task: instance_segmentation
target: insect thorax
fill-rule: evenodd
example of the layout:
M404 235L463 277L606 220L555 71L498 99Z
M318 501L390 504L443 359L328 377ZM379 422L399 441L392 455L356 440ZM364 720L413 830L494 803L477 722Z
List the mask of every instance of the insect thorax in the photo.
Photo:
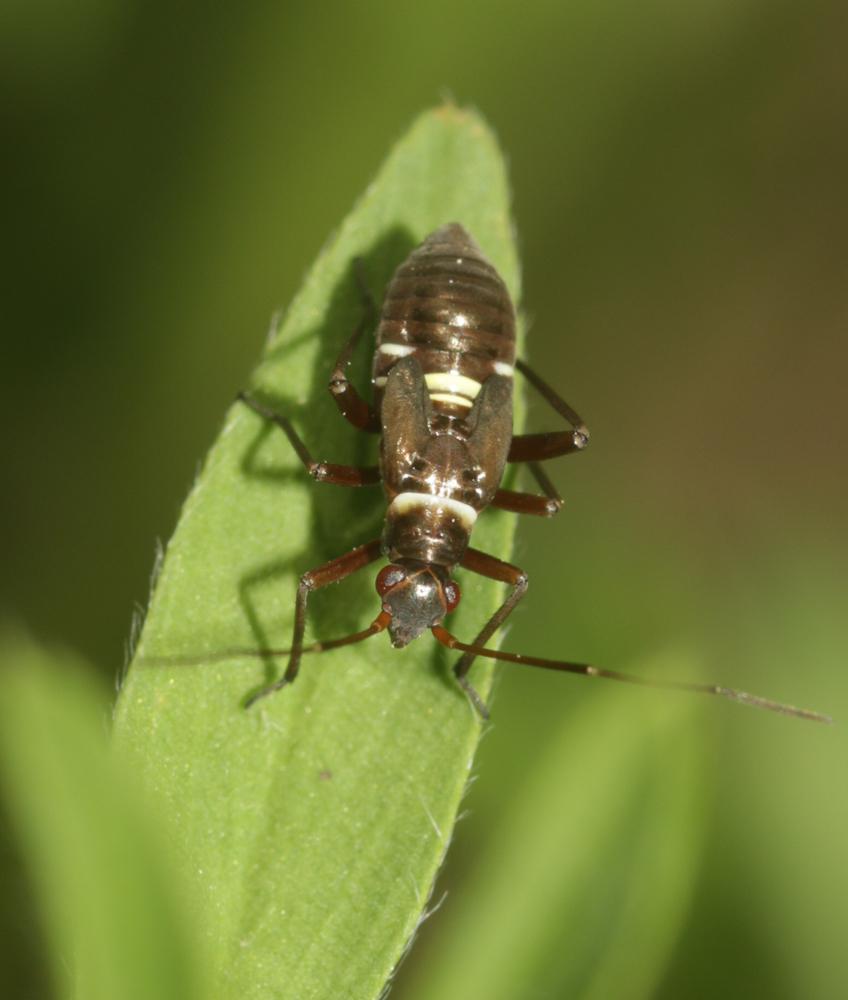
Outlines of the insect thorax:
M399 493L388 506L383 535L383 551L392 562L412 560L433 565L453 566L461 560L469 543L471 532L478 513L473 507L460 501L416 492Z

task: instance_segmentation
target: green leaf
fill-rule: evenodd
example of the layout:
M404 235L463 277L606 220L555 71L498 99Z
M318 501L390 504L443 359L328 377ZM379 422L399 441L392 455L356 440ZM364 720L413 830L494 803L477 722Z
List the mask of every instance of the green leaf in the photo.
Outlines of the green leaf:
M686 915L697 876L703 840L703 736L697 699L663 692L638 692L609 685L579 707L540 759L519 794L510 799L505 821L493 830L485 848L428 943L432 959L414 973L405 1000L463 1000L470 997L507 1000L520 996L568 997L572 1000L642 1000L653 995ZM635 671L646 676L680 675L681 657L667 656Z
M198 888L195 916L216 956L215 976L222 997L378 997L416 927L447 846L482 727L448 674L449 659L427 634L403 651L392 650L386 637L305 659L297 683L246 712L240 702L269 676L259 659L197 665L155 666L157 658L290 643L296 580L301 573L379 535L384 504L379 489L349 490L311 483L280 431L235 405L186 504L164 561L138 652L118 702L116 742L174 821L176 849ZM492 135L476 115L447 106L422 116L393 150L377 178L312 268L252 380L259 394L291 417L316 458L339 462L373 462L376 443L352 431L337 413L325 389L336 355L362 314L351 263L362 256L371 288L379 296L394 268L430 231L451 220L464 223L518 297L518 274L504 165ZM311 598L308 637L330 639L365 627L380 609L368 570ZM498 603L499 586L465 576L463 605L451 623L467 638ZM508 558L515 518L488 511L475 529L475 546ZM484 697L489 688L490 667L480 665L473 676ZM358 384L366 386L370 345L357 362Z
M83 667L68 653L49 654L19 637L5 637L0 646L0 780L9 817L37 889L48 937L57 994L87 1000L170 1000L191 1000L202 996L189 929L176 894L174 876L157 835L107 746L107 704Z

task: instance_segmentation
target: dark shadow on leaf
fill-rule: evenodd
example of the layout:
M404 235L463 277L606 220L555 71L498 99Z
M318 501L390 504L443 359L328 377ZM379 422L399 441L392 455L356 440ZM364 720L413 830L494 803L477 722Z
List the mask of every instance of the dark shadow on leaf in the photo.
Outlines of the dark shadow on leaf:
M288 646L290 635L280 642L280 631L274 622L263 620L255 594L276 577L281 582L294 571L296 577L380 535L385 505L382 492L376 487L346 488L312 481L305 467L292 467L290 445L282 431L273 425L261 426L241 461L243 475L278 482L302 479L308 491L312 514L305 547L295 559L271 560L237 581L240 600L258 648ZM338 354L362 317L364 306L352 263L330 296L322 323L308 334L322 345L309 389L294 402L291 385L285 387L287 393L256 392L257 397L266 405L289 418L315 460L364 466L377 462L377 436L356 431L337 411L327 386ZM333 587L314 592L309 598L307 633L318 639L334 639L363 628L379 609L371 568L344 581L343 595ZM372 247L360 255L362 271L379 308L385 288L395 269L418 242L407 231L395 228L388 231ZM350 376L364 398L370 398L370 369L374 348L374 331L366 331L350 366ZM267 358L279 362L296 343L282 340L272 347ZM266 681L277 678L286 665L271 657L265 659ZM285 465L274 466L273 454L285 455ZM317 664L306 660L303 669L314 669ZM289 594L293 610L295 594Z
M376 487L346 488L312 481L306 468L292 462L293 450L281 429L270 422L261 423L239 463L242 475L275 484L302 480L311 504L311 523L305 535L306 545L296 557L271 557L234 582L244 615L255 641L254 651L264 665L264 677L245 697L279 677L285 669L287 657L277 652L289 648L297 578L302 574L380 535L385 506L383 493ZM351 428L336 409L327 385L339 352L362 316L363 304L352 265L332 292L322 324L288 341L282 340L271 348L267 357L278 362L299 345L313 339L323 345L308 392L294 399L291 386L285 386L286 392L251 390L261 403L289 418L315 460L355 465L375 464L377 457L377 437ZM343 581L343 594L333 586L313 592L309 597L306 641L336 639L364 628L380 608L373 586L374 570L380 563ZM392 229L361 256L362 270L379 309L385 288L397 266L418 242L407 231ZM350 365L351 378L365 399L370 398L370 370L374 347L374 333L367 331ZM451 668L457 657L426 634L419 641L433 643L432 670L447 689L464 698L453 677ZM295 586L285 598L291 601L285 627L263 614L261 594L276 586L288 588L293 575ZM144 658L148 665L198 664L205 654L188 652L162 658ZM208 651L209 660L244 657L246 649ZM321 669L315 657L306 656L301 670ZM285 523L286 510L280 509L281 528ZM386 642L385 636L368 641Z

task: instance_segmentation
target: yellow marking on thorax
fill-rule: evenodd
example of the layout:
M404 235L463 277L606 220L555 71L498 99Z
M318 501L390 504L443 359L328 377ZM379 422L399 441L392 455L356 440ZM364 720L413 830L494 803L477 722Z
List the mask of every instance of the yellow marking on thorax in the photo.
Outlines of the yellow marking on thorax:
M440 401L470 408L481 388L481 384L475 380L456 372L430 373L425 375L425 382L432 401Z
M481 389L481 384L475 380L456 372L436 372L425 374L424 379L431 400L435 402L443 402L470 408ZM373 384L378 388L384 387L387 382L387 376L378 376L373 379Z

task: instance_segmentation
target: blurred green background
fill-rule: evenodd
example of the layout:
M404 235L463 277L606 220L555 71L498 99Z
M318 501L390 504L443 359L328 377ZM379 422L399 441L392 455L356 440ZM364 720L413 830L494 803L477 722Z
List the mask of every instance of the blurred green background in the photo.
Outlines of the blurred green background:
M198 463L258 355L272 311L288 302L310 262L413 116L448 93L479 108L498 133L510 165L524 274L530 358L585 416L593 434L590 452L551 466L567 505L557 522L521 524L516 560L530 571L533 587L507 639L508 648L617 666L667 648L694 650L707 678L848 717L844 662L848 647L845 424L848 131L848 44L843 4L707 0L692 4L603 2L537 3L183 4L12 0L0 19L4 215L2 417L6 485L1 493L3 614L46 639L62 639L99 665L105 690L118 676L133 605L145 601L156 538L167 540ZM703 856L690 901L668 932L669 963L650 988L654 997L832 998L847 991L843 944L848 920L848 742L844 732L707 702L698 717L704 724ZM410 996L449 927L446 916L540 758L580 707L614 696L608 685L507 667L468 803L443 879L448 909L426 924L392 995ZM13 845L3 845L3 939L14 997L43 996L39 935ZM555 961L525 977L526 997L561 997ZM650 699L678 697L633 691L637 716ZM532 426L550 425L549 414L533 404Z

